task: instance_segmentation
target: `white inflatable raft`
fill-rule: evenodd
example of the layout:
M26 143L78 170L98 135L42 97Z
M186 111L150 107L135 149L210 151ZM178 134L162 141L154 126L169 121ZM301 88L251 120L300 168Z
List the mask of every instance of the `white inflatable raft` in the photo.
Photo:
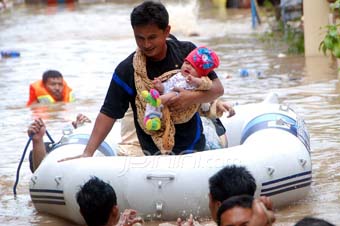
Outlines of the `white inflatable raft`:
M208 196L208 181L209 177L226 165L234 164L245 166L255 177L257 185L256 196L263 195L270 196L276 207L292 203L306 196L310 187L312 176L309 136L302 119L289 107L278 104L275 95L271 95L262 103L235 106L236 116L229 118L225 117L221 119L227 130L229 148L217 150L200 152L181 156L157 156L131 157L105 156L79 159L58 163L57 161L62 158L79 154L83 152L85 144L74 142L61 146L47 156L33 175L30 182L30 195L36 210L68 219L77 223L84 223L79 211L75 196L80 187L92 176L96 176L111 184L117 193L118 203L121 209L129 208L136 209L145 219L164 220L175 220L179 217L187 217L191 212L194 216L203 217L209 217ZM106 146L102 145L102 150L107 150Z

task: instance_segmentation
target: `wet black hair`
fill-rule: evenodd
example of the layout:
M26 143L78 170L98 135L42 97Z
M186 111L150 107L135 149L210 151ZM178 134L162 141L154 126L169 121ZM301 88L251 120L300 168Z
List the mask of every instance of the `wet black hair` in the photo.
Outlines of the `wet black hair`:
M246 194L249 195L254 196L256 189L256 182L254 178L250 172L246 168L242 166L230 165L231 166L226 166L212 176L209 180L209 189L211 196L213 200L222 202L227 199L233 196Z
M158 2L150 1L146 1L141 4L135 7L131 13L130 18L132 28L136 27L137 26L143 26L151 24L155 24L159 28L163 30L164 30L168 27L169 23L169 15L165 7L162 3Z
M42 78L43 84L47 84L46 83L49 78L63 78L62 74L59 71L55 70L48 70L44 72Z
M105 225L108 221L113 207L117 205L117 199L116 194L114 190L111 185L107 183L96 177L92 177L91 179L84 184L76 194L76 198L80 208L80 212L86 222L87 226L100 226Z

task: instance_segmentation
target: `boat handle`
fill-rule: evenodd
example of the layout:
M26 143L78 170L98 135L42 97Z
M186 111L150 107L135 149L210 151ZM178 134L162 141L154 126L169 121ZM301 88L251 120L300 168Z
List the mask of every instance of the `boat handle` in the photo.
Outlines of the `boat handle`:
M291 123L286 121L287 120L285 120L281 118L278 118L280 119L276 120L276 125L282 126L286 126L290 127L294 125L294 124Z
M290 106L288 105L282 105L282 103L279 107L279 110L288 112L290 110Z
M173 175L154 175L150 174L146 176L146 179L149 180L166 180L171 181L175 179L175 176Z

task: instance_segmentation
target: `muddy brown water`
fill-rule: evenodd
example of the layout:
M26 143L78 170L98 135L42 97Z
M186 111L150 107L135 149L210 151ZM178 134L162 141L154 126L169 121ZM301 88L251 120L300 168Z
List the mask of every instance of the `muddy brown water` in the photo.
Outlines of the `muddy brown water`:
M27 140L26 129L29 123L36 117L42 117L46 122L49 131L56 140L60 137L62 128L72 120L79 111L85 113L94 120L104 99L115 66L136 48L129 22L129 13L137 1L128 0L123 3L83 2L77 4L52 6L40 5L16 5L11 9L0 14L0 50L16 50L22 54L19 58L0 59L0 133L0 225L73 225L56 217L36 212L29 196L28 185L31 176L26 157L21 169L20 180L17 190L18 196L14 198L12 190L19 161ZM323 57L281 56L284 50L277 45L267 45L257 40L252 29L249 10L226 10L213 7L206 1L166 1L170 14L173 33L180 39L207 45L216 50L221 57L221 65L217 70L225 88L224 98L234 103L251 103L259 101L271 90L279 94L280 101L292 107L305 119L311 138L313 173L313 181L310 192L305 199L277 211L277 225L291 225L296 221L306 215L324 218L336 224L340 219L339 212L340 208L339 193L340 169L339 140L340 110L339 84L336 67L329 59ZM74 103L35 108L26 108L25 103L28 98L28 87L30 82L40 78L42 73L48 69L56 69L61 71L69 84L75 91L78 100ZM263 77L259 78L255 76L240 77L238 71L243 68L259 71ZM158 225L158 222L153 222L148 225ZM200 36L189 36L197 33Z

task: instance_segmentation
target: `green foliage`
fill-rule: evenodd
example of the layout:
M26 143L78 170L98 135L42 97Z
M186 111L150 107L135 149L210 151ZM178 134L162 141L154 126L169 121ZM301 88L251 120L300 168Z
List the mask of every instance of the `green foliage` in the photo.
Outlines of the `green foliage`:
M319 46L319 51L322 51L324 55L328 55L326 54L329 53L336 57L336 58L340 58L340 36L338 32L338 28L340 25L340 24L334 24L332 25L328 25L324 27L328 30L326 30L326 34L324 38L321 42Z
M326 33L324 38L323 39L320 43L319 47L319 51L322 51L325 56L329 53L337 58L340 58L340 35L338 29L340 25L340 24L332 24L324 27L325 30L326 28ZM334 3L330 4L330 8L333 12L335 14L340 12L340 0L336 0Z
M300 54L304 53L304 32L301 30L303 29L293 28L288 25L287 25L285 29L284 41L288 44L288 53L293 54Z

